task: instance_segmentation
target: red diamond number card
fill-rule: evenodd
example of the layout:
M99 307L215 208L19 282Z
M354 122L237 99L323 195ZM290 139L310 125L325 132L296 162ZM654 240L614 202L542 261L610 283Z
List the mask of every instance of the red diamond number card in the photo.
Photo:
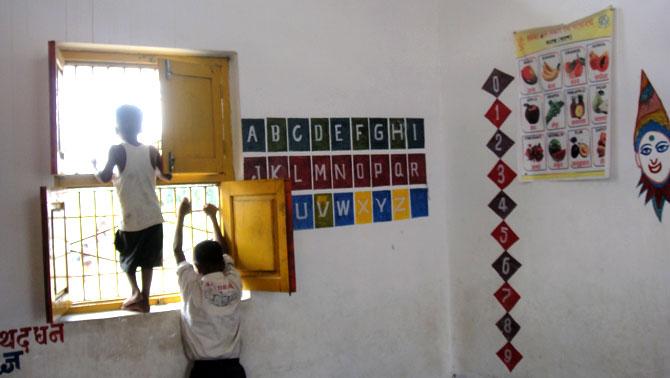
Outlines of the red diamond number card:
M509 342L501 348L496 354L502 361L506 366L511 373L514 368L520 361L523 357L519 351Z
M503 249L507 250L515 243L519 240L519 239L515 232L503 221L493 230L491 234L496 241L503 247Z
M497 163L489 173L488 177L502 190L508 186L513 180L516 176L516 173L506 164L500 159Z
M485 115L486 118L498 129L505 121L512 111L503 103L497 99L496 99L491 106Z
M520 296L506 281L494 294L495 297L502 306L508 313L513 308L520 299Z

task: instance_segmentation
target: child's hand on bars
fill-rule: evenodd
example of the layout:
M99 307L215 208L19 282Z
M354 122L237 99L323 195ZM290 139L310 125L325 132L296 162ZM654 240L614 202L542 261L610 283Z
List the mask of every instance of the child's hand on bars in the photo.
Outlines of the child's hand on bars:
M178 210L178 217L181 218L185 217L185 215L189 214L191 211L191 204L188 198L183 198Z
M210 217L216 217L216 215L219 209L214 205L209 203L203 208L203 211Z

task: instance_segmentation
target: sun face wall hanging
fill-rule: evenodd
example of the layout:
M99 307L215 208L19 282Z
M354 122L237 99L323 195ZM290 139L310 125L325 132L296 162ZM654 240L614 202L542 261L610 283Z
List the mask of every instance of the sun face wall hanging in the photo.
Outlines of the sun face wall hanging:
M662 221L662 214L665 202L670 202L670 187L669 183L670 171L670 121L659 97L644 71L642 71L638 111L634 133L634 140L635 160L642 173L638 184L640 188L639 196L645 195L645 205L651 201L655 213L659 221Z

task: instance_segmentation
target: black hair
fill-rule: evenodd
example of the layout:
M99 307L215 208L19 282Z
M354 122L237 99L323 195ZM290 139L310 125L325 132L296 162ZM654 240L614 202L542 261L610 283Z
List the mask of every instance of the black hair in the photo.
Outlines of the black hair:
M136 134L140 132L139 127L140 127L143 115L141 109L137 106L125 104L116 109L116 117L118 126L121 132L125 134Z
M217 241L207 240L197 244L194 249L194 263L203 267L213 269L222 266L224 263L223 254L225 249Z

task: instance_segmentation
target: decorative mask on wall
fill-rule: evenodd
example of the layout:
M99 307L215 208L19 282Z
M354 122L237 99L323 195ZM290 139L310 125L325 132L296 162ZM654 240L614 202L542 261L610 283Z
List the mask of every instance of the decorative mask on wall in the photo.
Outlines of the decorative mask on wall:
M636 165L641 169L641 177L638 184L640 188L640 196L646 193L645 203L651 202L656 215L662 222L662 213L665 202L670 202L670 146L670 122L662 103L644 71L642 71L638 111L634 133L634 144Z

